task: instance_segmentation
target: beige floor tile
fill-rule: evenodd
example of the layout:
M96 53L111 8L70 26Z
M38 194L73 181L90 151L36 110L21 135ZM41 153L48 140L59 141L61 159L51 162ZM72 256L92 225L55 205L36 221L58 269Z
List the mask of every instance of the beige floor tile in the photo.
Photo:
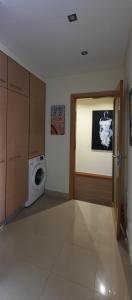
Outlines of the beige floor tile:
M97 251L97 245L96 241L93 236L93 230L91 234L91 231L87 225L88 224L82 223L78 222L80 221L75 220L74 221L71 226L69 233L69 237L68 242L75 245L86 248L95 252Z
M29 212L29 217L23 218L6 226L3 232L0 232L0 300L40 300L40 295L42 300L86 300L131 300L130 291L132 295L131 282L130 278L131 276L130 264L128 258L128 252L116 241L111 208L88 203L76 200L74 200L54 206L52 200L52 207L41 211L37 207L37 213L31 214Z
M86 287L88 287L92 289L94 286L96 271L96 256L93 252L86 249L70 245L65 245L65 246L53 269L53 272L59 275L61 275L70 280L79 284L81 284Z
M63 245L60 241L53 238L48 238L47 236L35 235L36 234L21 236L17 231L17 234L12 234L10 238L8 238L4 245L5 245L6 249L10 249L10 254L14 257L19 258L17 259L22 259L29 262L38 267L43 268L50 271L53 265L56 261L56 259L60 253L61 249L62 249Z
M101 205L97 205L79 201L77 201L75 219L74 217L75 223L76 224L83 224L88 231L91 239L94 241L94 245L96 243L100 244L104 243L108 245L109 246L111 246L111 243L116 244L115 236L115 232L113 223L112 214L111 208L102 206Z
M105 295L117 298L117 299L124 300L127 294L128 289L127 288L127 284L125 276L121 258L118 252L118 248L113 248L103 247L102 245L102 250L100 247L98 250L97 265L97 269L95 285L95 289L99 292L104 291Z
M93 300L93 293L88 290L88 289L76 284L56 275L52 275L48 280L46 287L40 299L41 300Z
M6 259L8 260L3 260L3 264L1 261L0 268L0 299L3 300L38 300L40 296L46 280L49 274L47 271L41 271L40 269L33 266L29 264L19 260L13 260Z
M95 293L93 299L94 300L113 300L112 298L110 297L105 296L97 293ZM115 300L117 300L117 299L113 299Z

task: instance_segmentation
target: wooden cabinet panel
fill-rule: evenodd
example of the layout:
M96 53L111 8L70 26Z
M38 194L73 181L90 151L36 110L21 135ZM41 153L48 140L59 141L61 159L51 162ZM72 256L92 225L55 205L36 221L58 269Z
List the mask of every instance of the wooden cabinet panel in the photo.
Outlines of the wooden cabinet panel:
M7 124L7 172L6 195L6 215L7 217L15 212L27 199L28 177L28 127L29 103L26 97L11 91L8 91L8 101Z
M39 79L32 74L30 74L30 125L29 144L29 156L30 158L44 154L45 150L44 149L44 134L45 130L44 126L45 116L45 84Z
M17 157L13 159L9 159L7 163L7 181L6 188L7 186L6 197L6 215L7 217L13 214L16 210L22 206L27 199L28 191L28 168L27 157Z
M6 159L6 125L7 119L6 121L7 109L7 90L4 88L0 87L0 161L5 161Z
M13 158L17 156L23 156L27 155L28 151L28 142L29 126L28 122L29 118L29 99L21 95L11 91L8 91L8 104L7 123L7 159Z
M0 161L0 225L5 219L5 187L6 181L5 183L6 177L6 162L4 161Z
M0 86L5 87L7 87L7 57L5 53L4 55L4 53L0 51Z
M5 185L6 173L5 175L6 169L6 122L7 104L7 90L4 88L0 87L0 224L5 218Z
M24 95L27 96L29 96L29 72L24 68L20 65L10 58L8 56L8 87L9 89Z

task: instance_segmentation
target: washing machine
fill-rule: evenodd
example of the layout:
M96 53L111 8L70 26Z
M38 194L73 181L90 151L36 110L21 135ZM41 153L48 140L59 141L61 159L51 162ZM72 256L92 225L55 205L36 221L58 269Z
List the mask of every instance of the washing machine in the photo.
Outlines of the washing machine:
M44 155L43 155L36 157L29 160L29 176L28 183L29 181L28 188L28 199L25 203L25 207L27 207L34 203L44 192L47 175L46 160Z

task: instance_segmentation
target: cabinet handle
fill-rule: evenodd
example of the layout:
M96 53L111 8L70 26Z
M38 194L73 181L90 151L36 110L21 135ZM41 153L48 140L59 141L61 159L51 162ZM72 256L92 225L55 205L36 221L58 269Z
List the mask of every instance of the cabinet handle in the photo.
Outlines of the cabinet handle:
M9 85L17 90L21 91L22 89L22 88L14 84L11 84Z
M2 83L6 83L6 80L0 78L0 80Z
M9 161L13 160L23 157L21 155L17 155L8 159L11 160Z

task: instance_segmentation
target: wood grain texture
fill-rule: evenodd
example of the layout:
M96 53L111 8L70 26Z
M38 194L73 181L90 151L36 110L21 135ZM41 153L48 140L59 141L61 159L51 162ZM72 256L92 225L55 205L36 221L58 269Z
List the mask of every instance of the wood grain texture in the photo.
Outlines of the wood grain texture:
M23 67L17 63L9 57L8 58L8 89L9 89L18 93L26 96L29 97L29 72Z
M90 177L94 178L92 177L97 178L102 178L106 180L112 180L112 176L108 176L99 174L85 173L81 172L75 172L75 175L83 176L88 177Z
M6 171L6 123L7 105L7 90L4 88L0 87L0 223L4 221L5 217L5 189Z
M6 181L5 183L6 177L6 162L4 161L2 162L0 162L0 225L3 221L4 223L5 217L5 187Z
M7 55L5 54L1 51L0 52L0 86L5 87L7 87Z
M26 156L28 153L28 144L29 116L29 100L27 97L23 96L11 91L8 91L8 102L7 123L7 160L8 160L17 156Z
M92 203L110 206L112 206L112 179L111 177L108 181L104 178L99 176L100 177L83 176L75 174L74 177L75 177L74 184L74 199L76 199L86 201Z
M33 158L33 157L41 155L45 153L45 144L44 146L45 140L45 85L42 81L32 74L30 74L30 109L29 107L30 113L30 117L29 136L29 158Z
M26 97L11 91L8 91L8 101L7 124L7 171L6 194L6 217L8 217L14 213L20 206L22 206L27 199L28 179L28 135L29 129L28 131L29 125L29 105L28 98Z
M27 200L28 190L28 164L27 157L22 156L21 158L17 157L7 162L7 175L6 194L6 216L7 218L17 211L20 207L24 205L25 201Z

